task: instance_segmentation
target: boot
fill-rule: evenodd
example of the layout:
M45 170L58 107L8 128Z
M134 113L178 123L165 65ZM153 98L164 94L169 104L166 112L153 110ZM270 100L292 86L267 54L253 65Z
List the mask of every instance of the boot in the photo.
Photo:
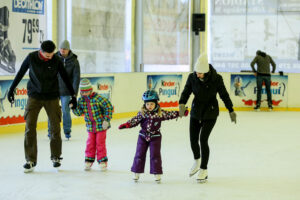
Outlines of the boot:
M60 160L62 160L62 158L52 158L53 166L55 168L57 168L61 166Z
M28 173L34 171L34 167L36 166L36 162L28 161L23 165L24 169L24 173Z
M161 181L161 176L162 175L158 174L153 175L155 176L155 179L156 183L160 183Z
M201 160L201 158L197 159L195 159L195 161L190 171L189 176L191 177L195 174L200 170Z
M85 162L85 169L83 170L87 171L91 170L91 168L93 164L93 162Z
M99 164L101 172L102 171L106 171L107 169L107 162L100 162Z
M207 178L208 178L208 174L207 169L200 169L199 173L198 174L197 181L201 183L206 182Z
M134 180L136 182L139 180L140 174L141 173L134 173L133 181Z
M260 105L257 104L254 108L255 111L260 111Z

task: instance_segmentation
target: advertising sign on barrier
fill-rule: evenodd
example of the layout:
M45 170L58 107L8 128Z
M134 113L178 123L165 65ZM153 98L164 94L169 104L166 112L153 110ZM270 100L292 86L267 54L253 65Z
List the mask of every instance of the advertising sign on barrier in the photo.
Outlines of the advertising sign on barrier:
M235 107L251 107L256 105L257 93L257 89L256 78L254 75L232 74L231 77L231 81L230 88L232 100ZM288 76L272 75L271 78L271 91L273 107L287 107L287 96ZM267 107L267 94L264 82L263 82L261 101L261 105Z

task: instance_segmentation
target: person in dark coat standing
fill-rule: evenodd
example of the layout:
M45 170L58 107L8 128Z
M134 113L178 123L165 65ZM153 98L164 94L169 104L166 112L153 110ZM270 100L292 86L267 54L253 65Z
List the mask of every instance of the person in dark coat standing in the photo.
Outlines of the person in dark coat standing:
M76 108L77 104L76 96L65 69L62 62L54 52L56 47L53 41L47 40L42 43L40 50L29 53L23 62L8 92L8 100L13 106L14 100L14 90L22 79L26 72L29 70L29 80L27 86L28 101L25 109L24 118L26 122L24 144L25 156L26 162L23 167L25 173L33 171L37 163L37 133L36 129L39 112L43 108L45 109L51 125L51 134L52 136L50 141L51 159L55 168L60 166L62 144L60 127L61 115L61 110L59 104L59 94L58 75L59 73L68 88L71 97L69 102L72 106L72 109Z
M78 90L80 81L80 67L79 63L77 59L77 55L73 53L70 49L70 45L68 40L64 40L60 45L60 50L56 53L63 63L65 69L67 73L72 85L76 95L78 94ZM65 136L68 140L71 136L71 132L72 122L69 105L68 104L70 100L70 93L68 89L61 76L59 75L58 77L60 98L62 110L63 128ZM50 139L51 135L50 128L50 123L48 123L48 136Z
M179 116L183 116L185 110L185 106L192 92L194 97L191 108L190 123L190 142L195 161L193 166L190 171L190 177L197 173L199 171L197 179L199 181L205 181L208 175L207 168L209 157L209 149L208 140L211 132L216 122L219 112L219 107L216 95L218 93L228 110L232 122L236 122L236 114L234 111L232 102L224 85L222 76L218 74L212 65L208 64L207 54L203 52L199 57L194 67L194 72L189 75L179 101ZM200 138L200 146L199 143L199 136Z
M271 82L270 63L272 66L272 73L275 73L276 65L271 56L267 55L266 53L259 50L256 52L256 56L251 63L251 67L256 77L257 85L257 98L256 105L254 109L257 111L261 110L260 109L261 99L261 94L263 82L265 83L266 90L267 94L268 107L270 111L273 109L272 105L271 86ZM254 68L255 64L257 65L257 69Z

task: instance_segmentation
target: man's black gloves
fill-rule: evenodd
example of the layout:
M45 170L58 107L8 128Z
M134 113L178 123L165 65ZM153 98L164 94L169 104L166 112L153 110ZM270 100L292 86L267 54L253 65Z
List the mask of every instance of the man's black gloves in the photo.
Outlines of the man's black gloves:
M72 97L69 103L69 107L72 109L75 109L77 106L77 100L75 96L72 96Z
M9 102L12 104L13 104L15 99L14 96L14 91L13 90L9 90L8 95L7 97Z

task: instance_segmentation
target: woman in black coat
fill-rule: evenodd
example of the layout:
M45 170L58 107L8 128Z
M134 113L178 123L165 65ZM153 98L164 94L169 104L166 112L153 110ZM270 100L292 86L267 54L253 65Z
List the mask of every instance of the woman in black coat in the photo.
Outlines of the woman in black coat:
M216 122L219 112L219 105L216 97L217 92L229 111L231 121L236 123L236 114L233 109L233 104L225 87L222 76L218 74L212 65L208 64L207 55L205 54L201 54L196 62L193 73L189 74L186 84L180 98L179 103L180 117L185 110L185 106L192 92L194 96L191 109L190 126L190 139L191 147L194 156L195 162L190 172L191 177L199 171L197 181L205 181L208 175L207 170L207 166L209 158L209 151L208 140L211 132ZM200 138L200 146L199 143L199 136Z

